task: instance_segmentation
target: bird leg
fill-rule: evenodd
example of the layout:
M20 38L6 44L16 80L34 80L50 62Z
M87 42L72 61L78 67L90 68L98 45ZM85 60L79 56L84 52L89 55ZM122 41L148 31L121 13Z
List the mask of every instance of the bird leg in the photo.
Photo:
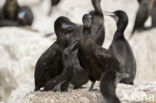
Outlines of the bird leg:
M94 91L93 86L94 88L95 82L95 80L93 83L93 80L89 89L89 91Z

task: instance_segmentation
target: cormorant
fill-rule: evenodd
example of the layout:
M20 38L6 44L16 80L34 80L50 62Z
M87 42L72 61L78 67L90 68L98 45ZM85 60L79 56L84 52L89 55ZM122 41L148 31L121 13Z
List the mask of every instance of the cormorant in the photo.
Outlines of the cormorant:
M70 34L70 33L75 25L69 19L65 17L59 17L55 22L54 27L57 38L57 40L42 54L37 62L35 69L35 75L34 73L35 81L35 91L40 90L40 88L45 86L45 84L49 82L52 79L57 76L61 74L63 70L62 55L62 54L64 50L68 45L68 40L67 35ZM70 26L71 25L73 26Z
M94 11L92 11L88 14L92 15L93 19L92 22L93 22L91 26L91 34L93 39L98 45L102 46L103 43L105 38L105 33L104 22L104 18L100 3L101 3L101 0L91 0L92 4L94 8ZM80 85L87 83L88 81L87 75L88 77L88 75L80 65L78 58L75 56L75 60L74 64L77 69L74 70L77 70L77 73L76 73L74 78L72 82L71 82L74 86L74 88L78 88L82 86ZM74 37L77 41L79 37L80 38L81 35L78 35L76 38L74 34ZM77 54L77 50L73 52L75 52L75 55ZM83 30L83 26L82 25L81 30ZM78 33L80 34L80 32Z
M92 15L93 18L92 23L91 30L91 34L93 39L98 45L102 46L103 43L105 38L105 34L104 21L104 17L101 7L100 2L101 4L101 0L91 0L92 2L92 4L95 10L90 12L89 14Z
M118 83L123 79L128 77L128 74L122 74L112 70L107 70L109 71L104 72L101 77L100 86L100 90L103 97L104 98L102 102L99 103L121 103L121 102L117 96L116 93L116 88Z
M153 5L153 0L138 0L139 4L139 8L137 12L135 21L131 36L132 37L135 31L138 30L140 31L141 30L145 29L144 26L145 23L151 13Z
M73 50L76 48L78 48L78 56L81 66L88 72L89 78L92 82L91 87L90 86L89 90L93 90L93 87L97 79L98 80L99 80L101 76L101 74L107 70L112 69L116 71L119 71L119 63L118 61L110 51L104 48L103 48L97 44L96 43L93 39L92 40L91 34L92 16L88 14L85 14L83 17L83 24L84 26L83 33L79 42L78 41L76 45L75 43L75 46Z
M51 7L49 12L48 15L51 15L53 8L53 7L57 6L60 2L62 0L51 0Z
M117 29L114 35L113 41L112 41L110 46L109 49L114 55L116 57L120 64L120 69L121 71L119 72L129 74L129 78L124 79L120 82L133 85L134 84L134 80L136 75L136 63L134 55L132 50L128 42L124 36L124 32L127 26L128 22L128 17L126 13L123 11L119 10L112 13L115 15L110 15L115 18L117 26Z
M31 9L29 7L25 6L24 7L20 7L19 12L18 10L18 15L17 20L18 18L17 22L18 21L20 25L25 26L31 26L33 22L34 18L34 16Z
M17 19L18 11L20 7L17 0L6 0L6 1L2 9L3 15L4 15L4 19L16 21Z
M152 27L156 27L156 0L154 0L154 2L152 10Z

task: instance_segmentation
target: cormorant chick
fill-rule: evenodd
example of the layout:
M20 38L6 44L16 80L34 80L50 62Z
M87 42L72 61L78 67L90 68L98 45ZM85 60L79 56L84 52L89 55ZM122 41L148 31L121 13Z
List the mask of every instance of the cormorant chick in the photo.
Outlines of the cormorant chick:
M83 17L83 23L84 27L82 36L81 37L80 42L78 42L75 46L76 49L78 46L78 56L81 66L88 72L89 78L92 82L91 87L90 86L89 90L93 90L93 87L97 79L98 80L99 80L101 76L101 74L107 70L112 69L116 71L119 71L119 63L118 61L110 51L104 48L103 48L97 44L96 43L93 39L92 40L91 34L92 16L88 14L85 14Z
M129 74L129 78L124 79L120 82L133 85L134 84L134 80L136 75L136 63L135 58L133 54L133 52L128 42L125 38L124 36L124 32L127 26L128 22L128 17L126 13L123 11L119 10L112 13L115 15L110 15L115 18L117 26L117 29L114 35L113 41L112 42L109 48L109 49L114 55L116 57L120 64L120 72L123 73Z
M133 35L136 30L140 30L138 31L145 29L144 26L145 23L151 13L153 5L153 0L138 0L139 4L139 8L137 12L135 21L131 36L133 36Z
M6 0L6 1L2 9L4 17L4 19L16 21L17 19L18 11L20 7L17 0Z
M68 40L67 35L72 31L72 27L74 27L74 25L68 18L64 17L59 17L55 22L54 27L57 38L57 40L43 53L37 62L35 69L35 75L34 73L35 81L35 91L40 90L40 88L45 86L45 84L55 77L61 74L63 70L62 58L62 54L64 50L68 45ZM73 26L70 26L71 25Z
M95 10L90 12L90 16L91 14L93 18L91 28L91 35L93 39L98 45L102 46L103 43L105 38L105 33L104 22L104 18L100 3L101 3L101 0L91 0L92 2L92 4Z
M99 103L121 103L119 99L116 95L116 88L118 83L123 79L128 77L128 74L122 74L112 70L107 70L109 71L104 72L101 77L100 88L101 93L104 99L102 102Z
M77 29L73 30L73 34L71 35L70 36L69 41L69 45L67 49L70 49L65 51L69 51L69 53L66 52L65 54L72 55L69 57L71 57L73 64L74 73L74 77L72 81L71 82L71 83L74 87L74 89L82 88L80 87L85 84L89 81L88 74L82 67L80 64L77 54L78 53L78 49L77 49L73 51L71 51L73 47L73 43L78 40L80 40L81 35L82 33L82 29L81 29L78 27ZM67 65L66 68L68 67ZM66 61L68 61L67 59ZM69 61L70 63L70 60Z
M53 8L53 7L57 6L60 2L62 0L51 0L51 7L49 12L48 15L51 15Z
M45 91L50 91L48 90L56 91L60 91L64 92L69 90L68 89L70 83L73 79L75 74L75 71L73 62L72 55L69 55L73 52L71 51L73 47L69 46L71 47L67 47L64 51L62 55L62 60L64 69L62 73L56 77L52 79L47 83L46 84L44 90Z

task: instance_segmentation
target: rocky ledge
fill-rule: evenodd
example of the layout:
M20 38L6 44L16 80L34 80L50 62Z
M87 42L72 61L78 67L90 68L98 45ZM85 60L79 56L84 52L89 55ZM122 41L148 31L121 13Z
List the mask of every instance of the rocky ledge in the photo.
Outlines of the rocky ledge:
M102 96L99 91L90 92L86 89L82 89L74 90L71 89L67 92L62 93L56 92L32 92L27 94L23 99L24 100L23 103L101 103L102 99L103 99ZM156 83L147 83L149 84L144 83L144 84L135 85L133 86L121 84L118 85L117 90L117 94L120 99L122 102L123 103L156 103Z

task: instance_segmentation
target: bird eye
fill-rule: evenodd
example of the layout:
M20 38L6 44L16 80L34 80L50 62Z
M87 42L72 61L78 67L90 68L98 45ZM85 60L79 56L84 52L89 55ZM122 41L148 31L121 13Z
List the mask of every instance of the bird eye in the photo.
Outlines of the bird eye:
M18 16L19 19L23 19L26 13L27 12L23 11L19 13Z
M23 11L21 12L20 13L21 16L25 16L25 11Z
M63 23L62 28L66 29L67 28L71 28L73 26L68 24L64 24Z
M72 25L65 25L66 28L72 27Z

